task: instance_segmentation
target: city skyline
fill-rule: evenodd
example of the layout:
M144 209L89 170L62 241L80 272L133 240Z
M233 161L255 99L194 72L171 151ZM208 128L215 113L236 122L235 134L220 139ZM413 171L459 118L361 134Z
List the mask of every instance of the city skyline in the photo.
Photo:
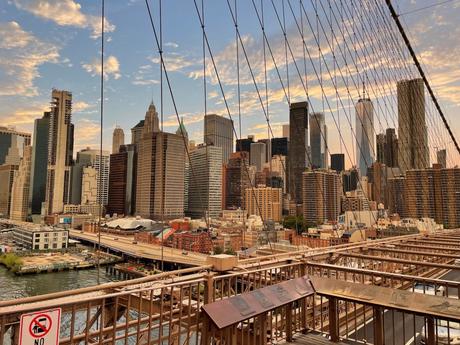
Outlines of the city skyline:
M24 69L25 60L19 61L15 67L25 79L9 80L8 85L0 84L0 111L0 122L13 125L19 130L32 132L34 119L42 117L43 111L48 110L48 93L51 86L72 91L74 102L73 116L76 132L75 151L88 146L94 147L98 144L99 134L98 117L99 113L97 68L91 64L91 57L97 58L99 52L98 41L93 38L98 36L97 28L98 8L86 1L80 1L81 8L72 9L83 18L81 22L65 20L64 16L52 18L46 15L46 11L38 12L32 3L22 0L15 0L0 8L5 19L0 28L16 39L16 45L9 41L2 41L0 55L6 57L16 50L32 51L40 57L28 70ZM159 71L156 51L151 43L142 1L132 1L125 7L119 4L108 4L107 9L108 22L106 64L106 116L104 130L104 149L111 150L111 134L116 125L123 128L129 143L129 130L141 119L147 105L152 99L158 107L160 102L158 79ZM449 35L440 43L432 37L442 29L446 31L451 23L450 18L460 11L457 4L436 7L432 14L445 19L442 28L421 25L427 20L414 14L404 17L411 35L415 35L414 44L424 64L450 121L455 134L459 132L460 125L452 117L458 106L458 72L440 52L447 56L455 55L458 44L450 44L450 50L438 49L431 45L459 39ZM201 63L199 47L181 39L179 30L168 28L165 32L165 58L179 101L179 115L183 117L190 139L198 143L203 136L203 111L200 68ZM259 139L266 138L266 124L260 107L253 98L254 94L250 80L242 80L242 137L252 133ZM215 33L221 35L221 40L211 42L221 68L232 115L236 117L235 86L230 76L234 70L230 62L225 63L224 57L230 58L228 50L234 42L230 31L222 28ZM280 87L273 76L274 68L269 65L269 83L273 89L270 94L271 122L276 136L281 136L281 127L288 122L288 108L283 99L277 96ZM139 40L142 47L132 47L137 51L136 58L129 58L119 50L132 30L122 25L131 17L139 18L142 34ZM227 117L213 75L208 74L208 111ZM179 126L172 110L169 95L165 93L163 121L165 131L172 132ZM244 27L249 53L252 60L259 44L257 24ZM339 140L332 134L337 132L330 111L325 111L326 123L330 132L329 153L341 152ZM280 31L275 25L271 25L269 37L277 56L282 53ZM310 89L313 111L323 111L316 85L312 82ZM291 72L291 93L294 100L303 100L295 74ZM226 10L219 6L209 5L209 28L217 25L211 14ZM196 30L196 39L200 40L198 20L192 16L184 24ZM72 33L58 47L52 34L58 30L61 38L68 32ZM165 4L164 16L170 19L177 3ZM351 147L352 136L348 128L342 128L346 143ZM411 10L415 5L403 2L399 6L399 11L404 12ZM74 1L68 0L57 11L69 10ZM288 21L288 34L294 37L294 22ZM86 55L75 54L74 44L81 46ZM2 72L10 71L11 66L0 64ZM423 34L423 46L418 46L417 36ZM435 68L432 59L441 62L442 67ZM246 5L242 4L239 10L244 15ZM184 90L197 89L188 96ZM448 79L444 74L448 69L452 72ZM350 167L349 157L345 156L346 166ZM267 22L275 14L268 12ZM129 17L121 19L121 13ZM351 159L357 159L352 151ZM422 1L417 3L417 7L423 5ZM256 66L257 72L261 71L260 66ZM358 95L353 95L357 101Z

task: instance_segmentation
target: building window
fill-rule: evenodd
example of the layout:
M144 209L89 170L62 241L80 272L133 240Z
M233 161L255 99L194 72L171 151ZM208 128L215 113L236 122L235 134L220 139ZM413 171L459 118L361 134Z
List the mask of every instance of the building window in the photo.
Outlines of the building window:
M48 249L48 244L46 244L48 243L44 244L44 249Z
M53 249L56 249L57 247L57 243L53 243Z
M36 250L40 249L39 248L39 246L37 243L34 248Z

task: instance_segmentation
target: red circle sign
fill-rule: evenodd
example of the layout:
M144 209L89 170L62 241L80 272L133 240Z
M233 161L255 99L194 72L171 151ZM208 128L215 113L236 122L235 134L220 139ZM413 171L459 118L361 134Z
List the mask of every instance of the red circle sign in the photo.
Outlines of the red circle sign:
M29 326L29 332L32 337L36 338L40 338L46 336L49 332L52 326L52 321L50 317L46 314L40 314L33 318Z

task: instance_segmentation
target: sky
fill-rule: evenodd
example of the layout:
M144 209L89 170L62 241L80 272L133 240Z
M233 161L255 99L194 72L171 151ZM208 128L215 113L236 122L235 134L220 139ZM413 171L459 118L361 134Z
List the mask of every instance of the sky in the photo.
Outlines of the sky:
M100 0L1 0L0 5L0 125L13 126L17 129L32 132L34 119L39 118L49 105L52 88L68 90L73 93L73 121L75 125L75 151L89 146L97 147L99 140L100 88L101 18ZM264 22L267 39L266 52L268 108L265 96L265 73L261 28L251 1L237 1L238 22L244 53L240 44L241 135L255 134L258 139L267 136L266 116L268 116L275 136L281 135L281 125L288 122L289 114L285 91L289 80L289 96L291 101L306 100L305 86L309 91L310 111L325 111L329 134L329 153L344 152L349 166L356 158L354 143L354 118L350 118L360 87L351 86L351 93L347 94L344 83L338 82L340 97L326 72L328 67L343 73L355 76L358 84L363 71L346 69L344 58L332 63L330 44L320 33L322 59L315 44L315 36L305 23L305 42L312 52L312 62L307 68L303 56L305 51L294 19L285 2L285 26L292 53L288 51L271 1L264 1ZM113 129L117 126L124 128L126 141L130 142L130 128L143 118L152 99L160 114L160 71L159 56L144 0L106 0L105 43L104 147L110 149ZM437 2L433 0L400 0L393 2L401 18L456 137L460 138L460 67L458 58L460 54L460 1L453 1L421 11L411 12ZM162 0L162 39L165 63L179 117L183 117L190 138L198 143L203 142L203 116L205 109L203 85L202 33L193 0ZM239 137L235 29L226 0L204 0L206 32L226 98L222 96L209 52L206 53L206 112L228 116L226 101ZM397 125L394 96L386 94L370 81L375 97L380 96L380 103L376 105L375 133ZM428 104L432 116L427 123L432 148L447 146L450 165L460 164L460 156L456 154L432 107ZM163 125L165 131L176 131L178 124L167 82L163 78ZM159 0L150 1L156 29L159 29ZM311 17L318 0L303 0L305 10ZM319 68L324 79L325 99L315 72ZM374 54L369 61L390 68ZM283 0L275 0L274 5L281 16ZM300 13L299 0L290 0L296 12ZM347 37L336 44L345 48L351 38ZM394 92L395 84L388 82L386 86L387 93ZM296 68L306 77L303 85ZM248 55L251 71L246 62L244 51ZM392 109L384 109L385 98ZM274 63L268 51L268 43L274 57ZM251 70L258 87L254 87ZM259 11L261 2L256 1Z

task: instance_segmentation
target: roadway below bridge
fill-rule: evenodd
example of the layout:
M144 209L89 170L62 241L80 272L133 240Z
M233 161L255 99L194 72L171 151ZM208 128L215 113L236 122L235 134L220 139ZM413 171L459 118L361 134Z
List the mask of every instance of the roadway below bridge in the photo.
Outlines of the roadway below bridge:
M385 344L407 345L420 344L420 340L424 335L424 318L422 317L416 316L414 321L414 315L409 315L396 311L387 311L384 316ZM363 320L356 330L350 328L347 335L348 335L347 343L354 343L353 339L355 339L362 344L361 340L365 340L369 343L373 343L373 329L374 325L372 316L365 321ZM442 280L453 281L460 282L460 270L451 270L438 278ZM447 295L456 299L457 289L448 289Z
M119 236L112 234L101 234L101 247L112 251L121 253L132 258L143 259L155 261L160 261L162 258L162 246L156 244L138 243L134 242L134 238L131 236ZM207 255L199 253L180 250L179 249L163 246L163 260L166 262L176 263L188 266L202 266L206 264L207 259ZM98 244L98 234L83 232L76 230L70 230L69 234L71 238L96 245Z

